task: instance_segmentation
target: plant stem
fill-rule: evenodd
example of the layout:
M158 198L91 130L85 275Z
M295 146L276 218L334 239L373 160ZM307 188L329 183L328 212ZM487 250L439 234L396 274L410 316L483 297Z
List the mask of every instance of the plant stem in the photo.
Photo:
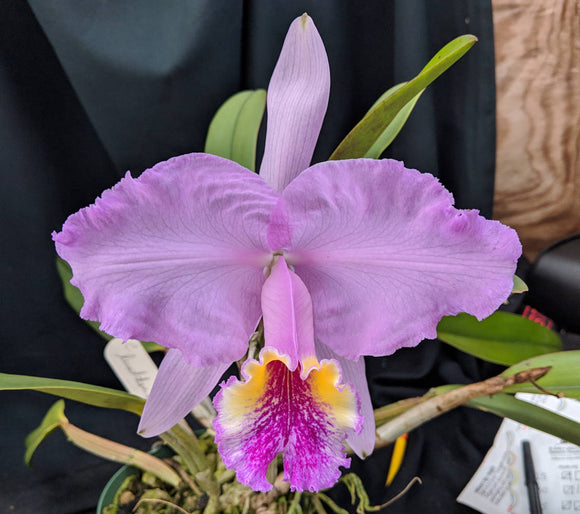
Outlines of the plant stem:
M420 403L422 403L428 399L429 392L426 396L407 398L384 406L374 410L374 416L376 425L379 426L387 422Z
M140 505L140 504L144 502L148 502L157 503L169 506L173 509L175 509L185 514L189 514L188 512L179 506L173 503L166 500L151 498L141 498L137 503L134 508L133 511L137 511L136 510Z
M233 481L235 479L236 475L235 471L231 469L225 469L221 474L217 475L217 480L218 484L222 485L225 483Z
M302 494L301 492L296 492L292 501L288 509L287 514L298 514L302 512L301 505L300 507L300 502Z
M313 496L312 494L311 500L315 510L318 514L326 514L326 512L323 506L321 501L315 493Z
M396 501L406 494L415 483L418 483L422 485L422 481L419 477L415 476L411 480L405 487L405 488L392 498L385 503L381 505L372 508L371 511L378 511L385 508L389 506Z
M201 471L208 469L209 465L202 449L195 435L190 429L185 427L180 423L158 436L179 455L183 459L183 463L194 476Z
M178 464L175 460L171 459L167 459L166 461L179 475L185 484L187 484L194 493L198 496L202 496L203 492L196 484L190 476L185 470L185 469Z
M493 395L499 393L505 388L514 384L538 380L547 373L552 367L542 367L523 371L509 377L503 377L499 375L483 381L458 388L428 399L409 409L399 416L383 425L377 429L377 434L382 443L391 443L403 434L442 414L459 406L474 398Z
M181 480L178 474L174 472L172 468L159 459L147 453L109 440L85 431L73 425L67 420L61 423L60 426L65 433L68 440L82 449L105 459L137 467L145 471L151 472L161 480L176 488L180 484Z
M323 493L319 492L316 496L321 500L323 500L328 506L333 511L337 514L349 514L349 511L340 507L329 497Z

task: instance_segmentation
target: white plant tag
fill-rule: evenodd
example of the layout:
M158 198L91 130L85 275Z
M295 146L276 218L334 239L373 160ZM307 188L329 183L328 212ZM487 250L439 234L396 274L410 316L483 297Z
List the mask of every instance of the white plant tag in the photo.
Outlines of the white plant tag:
M150 392L158 370L156 365L139 341L135 340L127 340L124 344L122 339L116 338L108 342L104 351L105 358L117 377L128 392L135 395L146 399Z

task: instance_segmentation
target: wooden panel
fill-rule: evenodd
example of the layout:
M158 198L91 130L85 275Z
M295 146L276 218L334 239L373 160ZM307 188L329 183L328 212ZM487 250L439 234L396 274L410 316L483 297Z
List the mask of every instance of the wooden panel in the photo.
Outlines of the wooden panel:
M580 231L580 0L493 0L496 56L497 108L497 160L494 216L517 229L524 245L524 252L530 258L554 241Z

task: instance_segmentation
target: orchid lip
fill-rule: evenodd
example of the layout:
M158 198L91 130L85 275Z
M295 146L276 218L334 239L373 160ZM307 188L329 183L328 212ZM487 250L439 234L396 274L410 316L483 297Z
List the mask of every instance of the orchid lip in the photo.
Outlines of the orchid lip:
M340 475L339 467L349 467L350 461L344 453L343 440L349 431L359 432L362 425L358 395L349 384L342 384L340 368L336 361L324 360L311 367L309 362L300 362L301 370L288 368L289 359L271 347L265 347L260 354L259 361L247 360L242 369L243 383L233 376L226 382L214 400L219 415L214 422L216 430L216 441L225 464L237 472L238 480L256 490L267 491L273 486L266 480L266 471L271 461L281 452L284 460L284 477L295 491L314 491L333 485Z

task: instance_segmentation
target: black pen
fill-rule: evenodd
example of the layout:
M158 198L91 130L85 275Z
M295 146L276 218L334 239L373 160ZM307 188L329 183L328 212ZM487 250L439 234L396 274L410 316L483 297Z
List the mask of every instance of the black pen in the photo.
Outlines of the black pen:
M540 501L539 490L538 484L536 478L533 460L529 440L522 441L523 460L525 476L525 484L527 488L529 501L530 511L531 514L542 514L542 509Z

